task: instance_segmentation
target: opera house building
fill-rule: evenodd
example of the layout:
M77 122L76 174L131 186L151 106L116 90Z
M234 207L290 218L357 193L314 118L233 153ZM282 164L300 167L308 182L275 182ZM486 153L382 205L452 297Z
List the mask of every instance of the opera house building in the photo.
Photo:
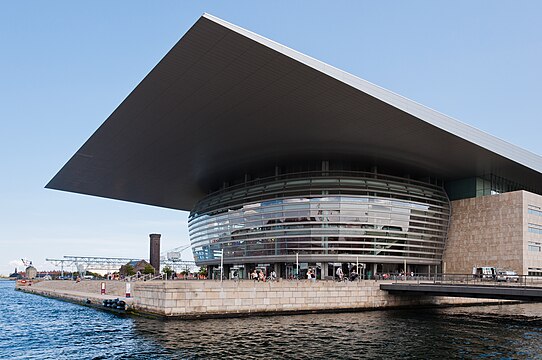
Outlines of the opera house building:
M511 144L338 69L213 16L204 14L140 83L46 186L48 188L181 210L189 212L189 230L195 263L216 269L223 260L227 275L235 269L243 277L256 268L275 271L283 278L315 268L319 278L331 277L338 265L349 271L356 266L367 275L405 271L417 273L471 273L474 266L493 266L533 275L542 275L542 157Z

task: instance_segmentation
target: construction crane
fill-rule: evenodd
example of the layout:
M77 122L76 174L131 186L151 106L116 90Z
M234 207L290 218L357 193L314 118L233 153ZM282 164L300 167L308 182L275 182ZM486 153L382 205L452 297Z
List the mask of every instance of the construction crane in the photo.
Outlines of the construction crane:
M32 265L32 261L30 261L26 259L22 258L21 260L24 266L27 267Z
M181 253L185 250L189 249L192 246L189 244L185 245L171 249L167 251L161 253L161 260L180 260L181 256Z
M74 266L80 274L80 276L84 276L88 270L100 270L115 271L125 264L132 261L137 261L140 259L128 258L107 257L85 256L64 256L63 259L54 259L48 258L45 260L56 266L60 266L62 275L63 276L65 266Z
M64 267L66 263L66 266L70 266L74 265L73 260L63 259L56 259L46 258L45 260L51 263L55 266L57 267L60 266L61 268L61 278L64 278Z
M68 266L75 266L80 275L83 277L88 269L99 270L116 271L123 265L127 263L140 260L139 259L129 258L105 257L83 256L63 256L62 259L47 258L46 260L56 266L61 266L61 276L64 277L64 268ZM196 267L195 261L185 261L181 259L181 253L191 247L189 243L188 245L183 245L161 253L160 259L161 264L169 266L174 269L178 269L181 268L186 270ZM32 262L22 259L23 263L26 265Z
M188 271L192 268L196 267L195 261L187 261L181 260L181 253L186 250L192 246L190 244L177 247L161 253L161 265L168 266L176 271L182 269Z

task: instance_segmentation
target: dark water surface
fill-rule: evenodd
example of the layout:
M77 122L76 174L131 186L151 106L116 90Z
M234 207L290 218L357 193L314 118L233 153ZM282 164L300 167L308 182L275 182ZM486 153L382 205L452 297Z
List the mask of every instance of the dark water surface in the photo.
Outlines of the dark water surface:
M528 304L478 307L325 314L183 321L164 321L140 318L120 317L113 314L61 301L14 291L14 282L0 281L0 359L216 359L225 358L248 359L459 359L542 359L542 304Z

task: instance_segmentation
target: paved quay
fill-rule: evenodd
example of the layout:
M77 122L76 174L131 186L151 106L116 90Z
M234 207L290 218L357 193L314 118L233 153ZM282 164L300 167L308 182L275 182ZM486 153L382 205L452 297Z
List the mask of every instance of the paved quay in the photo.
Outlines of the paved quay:
M104 300L112 300L116 299L123 300L127 303L130 308L133 303L133 298L126 298L125 290L126 286L126 282L114 281L86 280L79 282L64 280L53 280L27 281L25 283L17 282L16 289L21 291L72 302L97 307L103 307L102 305ZM101 283L106 283L106 294L101 294Z
M498 304L506 302L492 299L479 299L437 296L415 296L391 294L380 289L380 285L392 281L368 281L350 282L320 281L313 282L308 280L294 281L263 282L245 281L184 281L180 280L136 282L131 283L131 298L125 298L126 281L83 281L79 283L71 281L51 281L39 281L29 286L16 286L22 291L83 304L101 306L103 300L119 298L128 304L131 314L190 319L195 318L290 314L328 312L357 311L415 307L458 306L481 304ZM106 295L100 294L100 286L102 282L106 283Z

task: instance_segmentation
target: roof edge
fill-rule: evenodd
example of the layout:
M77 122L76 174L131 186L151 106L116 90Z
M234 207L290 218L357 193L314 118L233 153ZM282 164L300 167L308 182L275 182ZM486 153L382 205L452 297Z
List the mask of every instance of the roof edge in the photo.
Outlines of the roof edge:
M536 171L542 174L542 157L536 154L465 123L430 108L356 76L274 41L207 13L203 13L203 17L244 36L329 76L392 106L418 118L423 121L483 148Z

